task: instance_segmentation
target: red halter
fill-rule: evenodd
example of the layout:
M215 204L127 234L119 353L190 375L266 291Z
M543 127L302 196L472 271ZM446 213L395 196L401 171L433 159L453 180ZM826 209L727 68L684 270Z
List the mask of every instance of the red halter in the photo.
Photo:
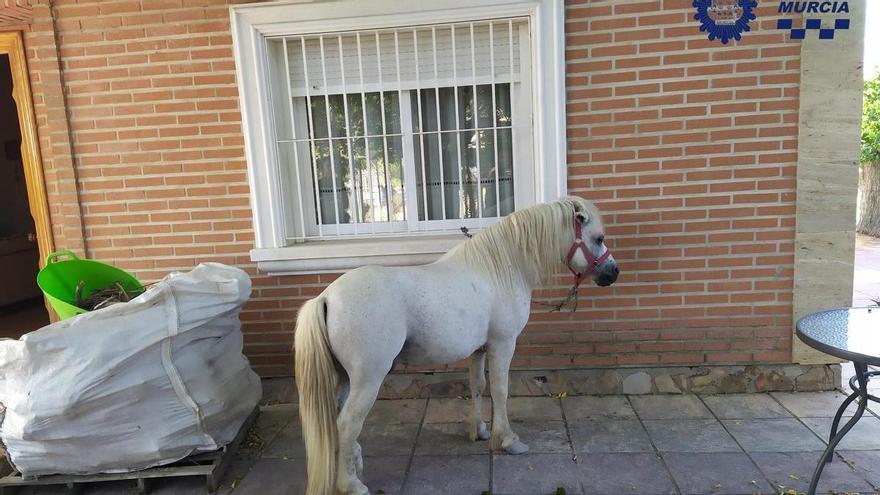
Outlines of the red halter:
M599 266L607 260L611 255L611 251L606 247L606 251L598 258L594 257L588 248L582 237L582 228L580 222L575 219L575 238L566 258L566 264L575 277L575 289L579 286L582 280L597 270ZM574 256L579 249L582 252L588 263L587 269L583 273L579 273L572 268L571 263Z

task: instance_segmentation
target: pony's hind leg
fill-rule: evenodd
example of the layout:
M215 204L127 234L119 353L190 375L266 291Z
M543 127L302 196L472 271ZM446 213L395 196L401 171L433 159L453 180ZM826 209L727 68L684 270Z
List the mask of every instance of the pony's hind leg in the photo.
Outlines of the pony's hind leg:
M361 445L356 440L354 443L353 454L357 476L360 478L363 476L363 467L364 469L362 451Z
M365 420L376 399L385 374L377 374L377 376L351 376L349 393L339 414L337 420L339 448L338 454L337 491L345 495L369 495L368 488L358 479L359 473L362 469L361 449L357 439L361 432Z
M344 370L340 368L340 382L337 393L337 410L340 411L342 410L348 397L350 390L350 385L347 374ZM353 452L355 460L356 471L359 478L363 473L363 465L362 450L360 444L355 440Z
M490 437L488 428L486 424L483 420L482 405L482 396L485 390L486 383L485 370L486 352L484 348L480 348L471 357L469 372L469 384L471 393L471 397L473 404L469 420L469 437L471 441L486 440Z
M528 446L521 441L518 436L512 429L509 423L507 409L509 370L515 347L515 339L501 341L497 343L490 343L488 352L491 392L493 403L493 411L491 441L491 448L504 450L510 454L522 454L528 452Z

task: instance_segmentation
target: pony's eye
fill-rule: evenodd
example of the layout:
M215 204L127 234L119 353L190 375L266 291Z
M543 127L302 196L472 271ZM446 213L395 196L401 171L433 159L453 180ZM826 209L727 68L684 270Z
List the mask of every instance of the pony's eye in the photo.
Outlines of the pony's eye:
M603 244L604 242L604 235L598 235L596 239L597 244Z

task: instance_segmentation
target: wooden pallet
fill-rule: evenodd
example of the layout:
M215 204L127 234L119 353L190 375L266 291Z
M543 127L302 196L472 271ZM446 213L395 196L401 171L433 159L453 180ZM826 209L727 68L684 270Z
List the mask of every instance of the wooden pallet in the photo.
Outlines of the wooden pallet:
M0 460L0 488L0 495L10 495L20 487L55 485L65 485L69 492L77 494L87 483L95 483L126 480L135 481L139 494L149 493L149 486L151 481L158 478L170 478L200 476L205 476L207 491L212 492L216 491L233 457L246 437L260 412L257 406L243 424L233 441L217 451L195 454L171 464L127 473L110 473L90 475L55 475L30 478L24 478L19 472L12 470L11 474L2 475L12 469L6 459Z

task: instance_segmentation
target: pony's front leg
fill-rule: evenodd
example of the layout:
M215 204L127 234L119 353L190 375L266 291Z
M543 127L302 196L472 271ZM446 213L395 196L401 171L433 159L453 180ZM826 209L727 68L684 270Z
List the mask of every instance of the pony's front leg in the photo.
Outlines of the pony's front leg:
M482 407L482 397L486 384L485 370L486 352L482 347L474 353L471 357L469 373L469 382L472 400L473 404L469 421L469 437L471 441L481 440L485 440L489 439L489 432L486 424L483 420Z
M510 454L522 454L528 452L528 446L519 440L518 434L514 433L509 423L507 409L509 370L515 347L516 338L496 343L490 343L488 352L491 394L493 402L493 411L491 445L493 449L502 449Z

